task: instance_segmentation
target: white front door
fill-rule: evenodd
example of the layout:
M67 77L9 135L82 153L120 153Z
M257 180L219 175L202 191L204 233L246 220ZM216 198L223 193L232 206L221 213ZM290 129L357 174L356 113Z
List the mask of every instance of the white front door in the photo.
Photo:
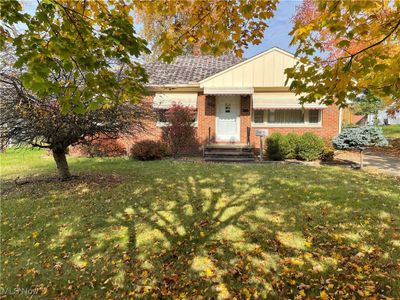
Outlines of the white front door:
M240 96L216 96L216 141L235 142L240 140Z

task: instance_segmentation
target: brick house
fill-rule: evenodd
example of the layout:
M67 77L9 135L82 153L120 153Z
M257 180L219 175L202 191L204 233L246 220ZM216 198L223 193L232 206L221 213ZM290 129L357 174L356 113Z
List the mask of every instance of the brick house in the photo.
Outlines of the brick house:
M192 107L198 112L194 124L197 128L198 139L201 144L248 144L258 149L259 140L256 136L256 129L266 129L268 133L277 132L287 133L293 131L297 133L313 132L324 138L332 138L341 131L341 111L335 106L327 106L316 103L309 103L301 106L296 95L288 90L284 68L292 67L297 59L291 54L278 48L273 48L248 59L242 59L227 55L217 57L211 56L178 56L171 65L160 62L147 63L145 67L149 75L148 91L150 95L146 100L151 102L158 115L157 121L150 125L148 138L158 138L162 126L165 126L164 113L174 102Z

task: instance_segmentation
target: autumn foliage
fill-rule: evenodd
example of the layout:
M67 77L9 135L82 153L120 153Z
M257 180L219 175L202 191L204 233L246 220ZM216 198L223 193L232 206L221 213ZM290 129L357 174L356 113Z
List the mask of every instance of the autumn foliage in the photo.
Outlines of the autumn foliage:
M198 53L211 53L217 55L233 50L236 55L242 56L245 48L252 44L256 45L261 43L267 26L267 20L273 17L278 0L246 1L240 1L230 0L226 1L212 0L208 1L198 0L187 1L183 0L174 1L137 1L135 10L138 21L143 24L143 34L152 45L153 51L162 59L170 61L176 56L186 51L194 51Z
M196 127L193 126L193 122L195 118L196 111L189 107L184 106L175 104L170 108L169 108L166 114L167 126L163 127L162 132L162 140L167 144L171 151L174 156L185 154L198 151L198 143L196 137Z
M321 101L327 104L347 105L348 100L353 100L365 90L369 90L372 94L383 99L388 105L393 103L393 110L400 109L400 46L400 2L374 1L321 1L305 0L298 8L292 21L294 26L291 32L292 40L291 44L297 46L296 56L300 59L296 66L286 70L293 91L301 95L300 99L304 102L313 101Z

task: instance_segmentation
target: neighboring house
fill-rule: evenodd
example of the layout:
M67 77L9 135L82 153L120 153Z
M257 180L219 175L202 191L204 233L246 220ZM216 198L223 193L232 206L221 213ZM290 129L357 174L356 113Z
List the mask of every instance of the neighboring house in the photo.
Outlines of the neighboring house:
M380 125L389 125L400 124L400 112L398 112L394 115L388 115L387 111L385 110L381 110L380 112L379 110L377 117L379 126ZM371 114L372 115L368 115L367 122L367 124L372 125L374 124L375 120L375 115Z
M351 125L365 125L367 121L367 115L355 115L348 106L342 110L342 123L344 126Z
M298 101L298 96L291 92L285 84L286 78L283 70L296 64L296 58L291 54L278 48L272 48L253 57L245 60L229 55L216 57L212 56L179 56L170 64L159 62L147 63L145 67L149 75L148 91L151 95L147 98L158 112L158 119L149 132L157 138L165 124L164 114L172 104L176 103L192 107L198 112L194 124L197 128L197 134L200 143L225 143L250 144L258 148L258 139L255 134L256 129L267 129L269 134L276 132L287 133L293 131L298 133L313 132L324 138L332 138L340 132L341 116L339 109L335 106L327 106L316 103L306 103L303 108Z

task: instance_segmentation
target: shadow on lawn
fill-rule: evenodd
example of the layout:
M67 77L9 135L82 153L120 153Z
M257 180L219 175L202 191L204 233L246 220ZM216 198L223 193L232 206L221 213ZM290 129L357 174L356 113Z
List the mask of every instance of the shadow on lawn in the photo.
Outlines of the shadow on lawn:
M197 165L171 163L171 167L162 172L150 166L144 173L127 178L127 183L111 187L112 198L91 203L83 201L82 214L73 221L68 222L49 239L48 251L54 255L69 249L62 259L67 261L54 277L54 270L49 270L47 276L53 279L53 292L59 296L77 296L88 295L101 297L105 294L114 298L130 296L141 297L195 298L201 295L208 298L245 298L252 296L276 298L315 297L325 293L334 297L380 295L397 295L395 284L399 278L396 272L400 245L393 246L393 232L400 227L391 206L372 202L377 201L384 195L390 201L396 201L395 195L372 189L345 188L345 193L332 184L333 179L347 185L339 173L321 173L315 168L297 168L295 174L285 174L286 167L245 169L230 165L221 170L217 165L199 170ZM64 279L72 275L73 285ZM116 202L121 195L125 201ZM100 211L105 217L98 219Z

